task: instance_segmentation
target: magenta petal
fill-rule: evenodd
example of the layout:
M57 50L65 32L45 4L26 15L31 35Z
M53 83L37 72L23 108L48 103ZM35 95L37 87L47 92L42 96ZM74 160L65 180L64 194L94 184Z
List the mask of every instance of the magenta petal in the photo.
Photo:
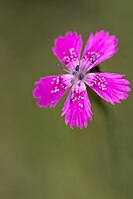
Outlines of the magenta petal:
M67 32L65 36L66 37L60 36L55 40L55 47L52 49L54 53L61 62L65 65L71 70L72 70L76 67L75 66L79 64L80 52L81 52L82 44L82 37L79 35L78 37L77 33Z
M87 71L88 70L89 70L100 63L107 59L108 59L114 55L118 49L117 47L116 49L117 43L118 45L118 40L113 35L111 36L110 37L109 32L104 32L106 31L102 30L98 32L96 32L95 36L94 34L90 34L90 35L84 50L82 60L83 66L85 66Z
M114 105L116 103L120 103L122 99L123 100L126 100L128 96L127 92L130 92L130 88L126 85L130 84L129 81L123 78L124 76L124 75L112 73L88 73L90 74L86 75L85 80L86 84L91 88L102 98L108 102L109 102Z
M36 87L33 91L33 96L34 98L38 98L37 105L44 108L50 105L50 107L54 107L58 102L60 99L68 89L71 85L71 79L72 77L73 76L65 74L67 75L50 76L41 78L38 82L35 83Z
M88 123L88 119L91 120L92 120L91 104L90 103L87 92L86 93L86 88L84 83L80 83L80 87L78 86L78 82L77 84L73 86L72 90L71 90L65 103L63 109L62 116L65 115L65 120L66 126L69 122L71 128L74 128L75 126L80 127L81 130L83 127L87 127Z

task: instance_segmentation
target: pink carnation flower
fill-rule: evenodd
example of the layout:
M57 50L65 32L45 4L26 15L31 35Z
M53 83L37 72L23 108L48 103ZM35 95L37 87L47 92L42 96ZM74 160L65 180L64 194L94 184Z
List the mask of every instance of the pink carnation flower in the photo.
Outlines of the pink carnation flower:
M67 68L62 68L58 63L58 67L62 70L66 71L68 74L57 75L45 77L42 77L39 81L35 83L36 87L33 92L33 97L38 98L37 105L42 108L49 106L54 107L69 88L72 86L63 108L62 112L62 116L66 115L65 116L65 120L66 126L69 122L71 128L78 127L82 129L82 127L87 127L88 120L92 120L92 116L91 105L87 92L86 87L88 86L98 94L102 98L113 105L122 101L120 100L126 100L128 96L127 92L130 92L130 88L128 87L129 81L123 78L124 76L123 74L109 73L103 73L99 71L97 65L113 56L118 50L117 45L118 41L114 36L110 36L108 32L102 30L94 34L90 34L86 45L81 58L80 59L80 54L82 46L82 37L75 32L67 32L65 36L66 37L60 36L55 40L55 46L52 50L57 57Z

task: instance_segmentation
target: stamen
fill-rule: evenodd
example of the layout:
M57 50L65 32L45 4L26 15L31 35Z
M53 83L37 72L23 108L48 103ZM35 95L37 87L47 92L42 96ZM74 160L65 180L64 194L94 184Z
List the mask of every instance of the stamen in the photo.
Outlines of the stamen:
M96 61L96 57L94 53L92 56L92 64Z
M78 64L75 68L76 71L79 71L79 66Z
M83 80L84 76L81 72L79 75L79 80Z
M66 69L65 69L58 63L57 62L57 67L61 70L66 71L64 72L70 73L70 71Z
M63 70L63 68L58 62L57 64L58 68L61 70Z
M72 92L71 99L70 98L71 102L73 102L74 98L74 92Z
M75 71L73 71L72 74L75 75L78 73Z

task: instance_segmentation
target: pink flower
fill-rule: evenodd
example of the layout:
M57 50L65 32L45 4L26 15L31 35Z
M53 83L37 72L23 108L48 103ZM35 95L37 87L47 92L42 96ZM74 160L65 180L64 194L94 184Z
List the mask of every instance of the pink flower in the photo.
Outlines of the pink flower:
M128 96L127 92L130 92L130 88L128 87L129 81L123 78L125 76L121 74L109 73L103 73L99 71L97 65L113 56L118 50L117 45L118 41L114 36L110 36L108 32L102 30L94 34L90 34L88 41L83 52L82 58L80 58L80 54L82 46L82 37L75 32L67 32L65 36L66 37L60 36L55 40L55 46L52 50L57 57L66 67L66 69L61 67L58 63L58 67L63 70L69 73L67 74L57 75L45 77L42 77L39 81L35 83L36 87L33 92L33 97L38 98L37 105L42 108L49 106L54 107L69 88L72 87L63 108L62 112L62 116L65 115L65 120L66 126L69 122L71 128L78 127L87 127L88 119L92 120L91 104L87 93L86 86L88 86L98 94L102 98L113 105L122 101L120 100L126 100Z

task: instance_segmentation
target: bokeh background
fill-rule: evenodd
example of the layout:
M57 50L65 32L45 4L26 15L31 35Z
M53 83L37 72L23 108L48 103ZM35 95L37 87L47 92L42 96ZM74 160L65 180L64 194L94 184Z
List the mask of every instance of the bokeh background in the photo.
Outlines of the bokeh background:
M85 43L90 33L104 29L115 35L119 38L119 52L109 60L101 64L102 70L109 72L126 73L126 78L130 80L132 90L133 62L133 1L131 0L71 0L40 1L20 0L0 0L0 102L0 195L0 199L85 199L133 199L133 124L133 97L131 92L128 99L120 104L113 106L99 99L93 92L89 91L89 94L92 105L93 115L93 121L89 123L88 127L82 130L76 129L71 129L65 125L64 120L60 115L67 94L62 99L54 109L47 108L43 110L36 106L36 101L32 97L32 91L34 88L34 82L43 76L61 73L56 66L57 62L57 58L52 54L51 48L53 47L54 39L59 35L71 30L82 34Z

